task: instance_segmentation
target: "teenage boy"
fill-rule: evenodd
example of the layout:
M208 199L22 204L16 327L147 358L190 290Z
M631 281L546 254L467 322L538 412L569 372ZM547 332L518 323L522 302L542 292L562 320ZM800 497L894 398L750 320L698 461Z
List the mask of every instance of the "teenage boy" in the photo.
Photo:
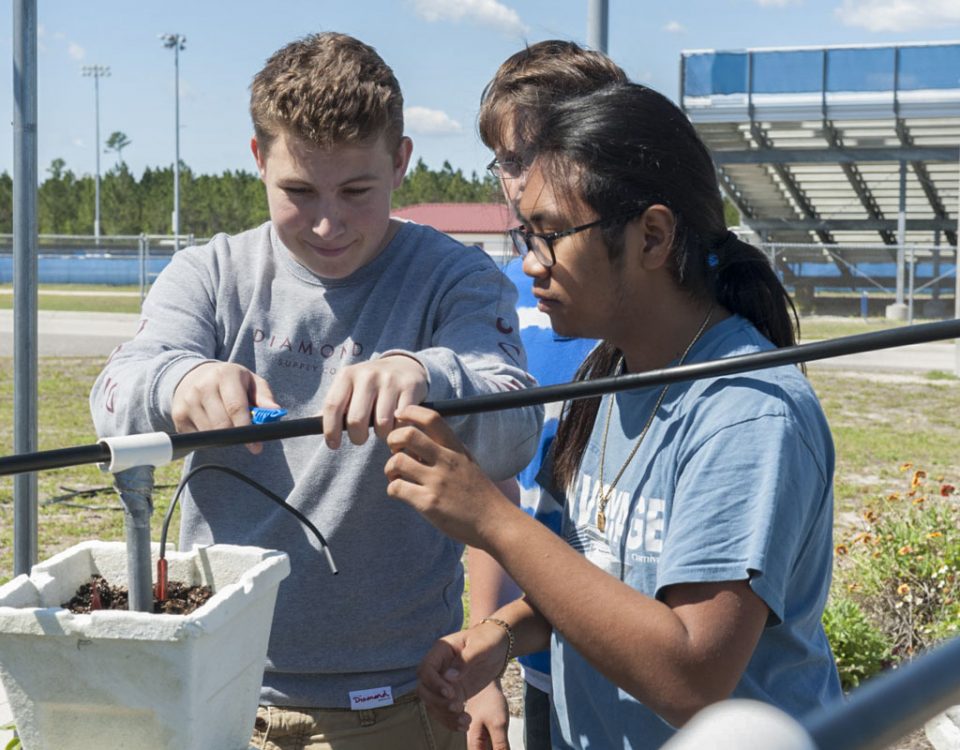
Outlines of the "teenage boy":
M210 463L229 465L280 494L324 531L341 573L330 577L321 556L293 519L240 484L209 471L194 477L183 497L180 546L225 542L283 549L293 568L278 597L253 742L257 748L406 748L463 747L463 737L428 720L415 692L417 663L436 638L461 627L462 549L410 511L387 499L382 467L389 453L381 439L368 440L370 423L379 439L391 431L397 409L422 401L492 393L528 386L511 288L488 257L424 226L397 222L389 216L391 192L401 183L413 145L403 134L402 95L392 71L372 48L344 34L324 33L293 42L272 55L251 86L252 150L267 193L271 221L237 236L217 235L208 245L182 250L160 276L145 302L139 334L116 350L92 389L91 408L99 434L205 430L249 424L251 406L285 407L292 417L323 415L325 443L309 437L250 446L199 450L186 461L185 471ZM460 437L487 471L502 480L520 470L536 449L539 412L528 408L452 420Z
M484 143L496 156L488 168L499 180L506 200L513 206L519 197L525 174L525 160L535 142L540 113L552 103L590 92L607 85L628 80L624 71L602 53L585 49L570 41L548 40L527 47L505 60L483 92L479 116L479 132ZM528 369L542 386L572 381L577 369L596 343L595 339L567 337L552 331L549 316L538 310L530 278L523 273L520 260L516 259L505 267L505 272L517 288L521 338L528 358ZM556 532L560 532L563 499L561 490L555 496L539 482L552 488L548 477L537 477L555 435L561 409L559 404L549 404L545 412L545 420L536 457L519 475L521 508ZM526 750L547 750L551 749L550 726L550 656L547 650L518 658L524 680L524 741ZM478 566L473 559L493 561L471 549L471 575Z

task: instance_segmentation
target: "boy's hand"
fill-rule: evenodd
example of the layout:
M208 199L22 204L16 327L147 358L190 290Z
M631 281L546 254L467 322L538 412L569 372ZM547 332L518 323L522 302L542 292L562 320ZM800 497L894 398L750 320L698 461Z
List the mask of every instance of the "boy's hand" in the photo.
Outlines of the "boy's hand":
M324 427L324 436L328 447L335 449L340 446L344 421L350 441L358 446L368 440L372 415L374 430L378 437L385 438L394 427L394 413L406 406L419 403L426 398L428 390L427 372L416 359L402 355L392 355L360 364L349 366L339 372L328 390L321 413Z
M246 368L237 364L221 362L207 362L193 369L180 381L173 395L172 418L177 432L185 433L250 425L250 405L271 408L279 408L266 381ZM262 443L247 444L248 449L255 454L262 452Z

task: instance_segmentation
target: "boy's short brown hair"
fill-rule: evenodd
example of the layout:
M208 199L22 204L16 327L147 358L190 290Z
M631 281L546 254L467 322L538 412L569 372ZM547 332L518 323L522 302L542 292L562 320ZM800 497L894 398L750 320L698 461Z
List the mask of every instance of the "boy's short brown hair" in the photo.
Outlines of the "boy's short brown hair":
M403 136L403 99L399 84L391 69L373 48L346 34L327 32L310 35L285 46L273 54L252 81L250 110L259 147L265 150L282 130L323 148L346 144L368 143L384 133L387 146L394 150Z
M546 40L527 47L504 61L493 78L482 93L478 124L479 133L485 145L496 152L502 147L507 136L511 135L526 143L535 138L537 127L544 109L554 102L589 93L610 84L627 82L626 73L603 53L586 49L573 42L558 40Z

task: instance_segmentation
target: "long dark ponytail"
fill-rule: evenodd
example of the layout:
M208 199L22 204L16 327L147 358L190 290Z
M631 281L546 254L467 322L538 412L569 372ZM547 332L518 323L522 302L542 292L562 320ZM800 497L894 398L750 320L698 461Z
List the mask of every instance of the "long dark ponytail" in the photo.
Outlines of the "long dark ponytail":
M629 215L629 210L659 203L673 212L676 226L670 271L678 285L695 297L710 300L747 319L778 348L795 344L799 323L793 303L763 252L727 231L713 158L686 117L672 102L652 89L636 84L618 84L556 105L543 121L535 162L562 201L582 200L600 216ZM596 418L600 398L578 400L566 405L554 444L554 470L557 486L568 487L573 481ZM580 366L576 379L613 375L621 354L610 342L601 342ZM622 255L625 220L608 224L602 229L611 260Z

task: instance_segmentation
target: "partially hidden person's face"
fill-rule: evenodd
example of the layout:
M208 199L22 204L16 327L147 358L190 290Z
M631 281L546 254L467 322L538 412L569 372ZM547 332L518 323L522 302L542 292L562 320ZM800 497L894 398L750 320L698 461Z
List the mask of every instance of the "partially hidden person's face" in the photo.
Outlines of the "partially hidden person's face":
M609 338L618 320L617 309L622 294L621 277L610 260L599 226L553 240L554 265L545 267L532 252L527 252L523 260L523 272L533 279L533 292L540 311L549 315L554 332L564 336L591 338ZM578 198L570 206L559 200L535 163L525 174L517 205L520 220L531 231L543 234L562 231L596 220L595 212Z
M280 240L300 264L320 277L335 279L345 278L377 257L396 233L390 220L390 193L400 185L409 161L412 145L408 138L404 138L395 152L386 145L383 136L368 144L335 146L326 150L283 131L263 150L254 138L251 145L262 180L266 187L270 216Z
M503 193L508 205L515 206L523 185L526 172L523 163L523 154L524 150L513 132L512 118L503 128L505 134L500 147L496 149L495 154L497 160L501 166L501 173L499 179Z

